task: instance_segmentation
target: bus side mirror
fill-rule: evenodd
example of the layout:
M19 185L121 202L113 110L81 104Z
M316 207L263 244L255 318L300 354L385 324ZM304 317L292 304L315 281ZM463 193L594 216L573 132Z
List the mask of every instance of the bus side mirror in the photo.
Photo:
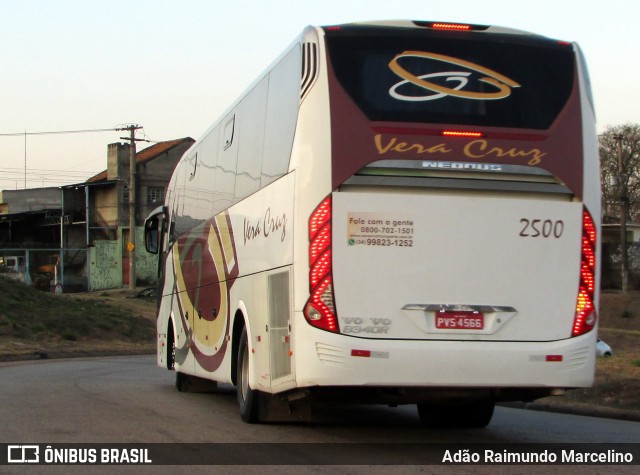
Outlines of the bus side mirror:
M144 239L146 251L153 254L158 254L160 250L161 234L162 231L161 222L166 219L166 208L162 206L152 212L145 222L144 231Z
M146 220L145 225L145 232L144 237L146 251L153 254L158 254L159 248L159 218L157 217Z

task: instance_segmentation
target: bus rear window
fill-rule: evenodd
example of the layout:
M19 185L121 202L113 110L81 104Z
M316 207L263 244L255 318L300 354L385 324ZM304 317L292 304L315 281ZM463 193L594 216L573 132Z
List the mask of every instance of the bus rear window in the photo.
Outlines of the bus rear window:
M367 33L359 34L358 28L348 28L338 31L327 31L326 39L330 59L336 79L370 120L451 124L536 129L548 129L569 99L574 81L575 60L572 46L534 36L505 34L436 32L429 30L415 32L397 28L368 29Z

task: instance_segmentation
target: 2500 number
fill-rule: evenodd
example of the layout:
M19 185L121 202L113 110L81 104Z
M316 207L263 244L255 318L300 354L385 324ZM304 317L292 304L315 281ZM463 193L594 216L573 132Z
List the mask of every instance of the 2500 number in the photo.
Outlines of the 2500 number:
M538 219L531 219L523 218L520 220L521 228L519 235L522 237L540 238L559 238L563 235L564 229L564 220Z

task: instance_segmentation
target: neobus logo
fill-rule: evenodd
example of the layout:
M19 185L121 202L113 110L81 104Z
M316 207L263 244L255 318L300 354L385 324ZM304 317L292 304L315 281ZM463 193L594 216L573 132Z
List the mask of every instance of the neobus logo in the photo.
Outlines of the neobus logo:
M431 101L450 96L466 99L477 100L499 100L510 96L512 88L521 87L517 82L495 71L468 61L435 53L415 51L406 51L395 56L388 66L397 75L403 80L394 85L390 88L389 93L395 99L414 102L421 101ZM417 58L421 60L434 61L466 68L462 71L445 71L416 76L401 66L398 61L403 58ZM472 83L472 73L479 73L483 75L476 81L492 86L495 90L487 92L481 92L463 89ZM412 84L432 93L420 96L403 94L397 90L408 84ZM447 83L458 82L454 87L445 87L429 80L443 78Z

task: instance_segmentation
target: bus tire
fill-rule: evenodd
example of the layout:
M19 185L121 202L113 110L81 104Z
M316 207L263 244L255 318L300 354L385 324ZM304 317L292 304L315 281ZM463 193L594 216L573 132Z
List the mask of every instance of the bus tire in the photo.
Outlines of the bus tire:
M439 405L421 403L417 404L418 415L423 426L430 428L440 428L447 427L450 423L448 411L443 407Z
M249 348L246 328L243 328L240 339L238 348L237 369L237 398L241 417L244 422L249 423L254 423L258 422L259 410L259 392L250 388L249 381Z
M495 401L476 401L468 403L452 405L434 404L417 404L418 414L423 425L432 428L484 428L489 424L492 418L495 406Z
M461 413L461 427L474 428L485 428L490 422L494 413L495 405L495 401L478 401L463 407L463 411Z
M167 332L167 338L166 361L166 365L168 370L175 370L175 362L176 350L175 339L173 330L173 326L170 322Z

